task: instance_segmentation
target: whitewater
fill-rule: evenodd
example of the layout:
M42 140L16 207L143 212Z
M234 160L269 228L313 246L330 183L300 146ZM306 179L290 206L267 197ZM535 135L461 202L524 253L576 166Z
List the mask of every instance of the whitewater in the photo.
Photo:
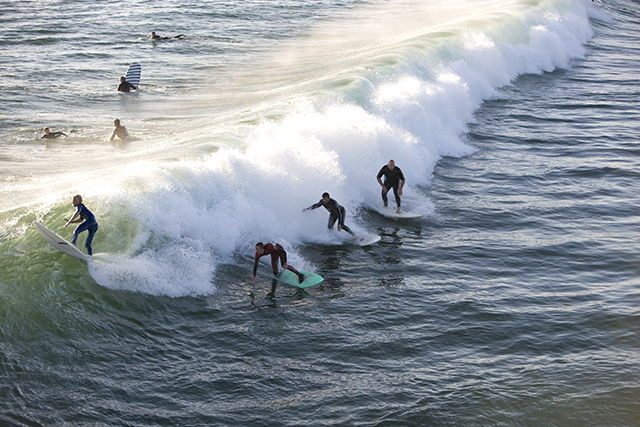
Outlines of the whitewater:
M500 96L496 90L522 74L547 72L568 66L569 60L585 56L584 44L592 37L589 15L604 18L586 2L459 1L455 2L393 2L349 9L300 31L298 37L227 54L227 63L207 67L208 57L198 57L183 65L178 54L149 52L142 34L127 46L124 56L143 63L143 88L137 95L118 95L111 87L124 63L108 65L110 80L99 83L83 75L98 72L91 57L88 66L79 66L76 58L94 48L93 44L73 46L77 53L47 74L61 74L62 82L45 79L30 90L43 93L49 111L37 119L80 130L80 135L46 144L23 141L27 132L4 129L2 196L6 237L25 233L34 218L52 226L68 213L72 194L81 194L99 218L100 230L94 246L109 261L90 264L90 274L102 287L173 296L212 294L217 289L213 282L218 265L233 262L238 253L249 253L256 241L277 241L290 248L292 262L304 269L315 269L295 249L302 244L341 244L340 238L325 231L324 219L300 212L326 191L347 208L349 222L360 232L368 231L358 212L381 202L374 174L390 159L394 159L406 175L405 207L428 217L435 209L426 192L439 158L470 155L474 150L464 135L482 101ZM96 117L110 119L109 113L121 119L135 139L124 147L104 143L109 131L95 125ZM76 105L60 105L59 100L72 96ZM113 35L102 42L119 43ZM60 68L73 70L73 79Z

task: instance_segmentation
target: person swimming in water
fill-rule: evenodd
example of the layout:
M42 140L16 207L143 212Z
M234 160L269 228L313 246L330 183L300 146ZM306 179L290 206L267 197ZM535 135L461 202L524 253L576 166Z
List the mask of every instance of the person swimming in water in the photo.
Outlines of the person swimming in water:
M323 193L320 201L302 210L304 211L313 210L322 206L330 213L328 224L328 228L332 229L337 220L338 225L337 227L338 231L344 230L353 236L356 236L350 229L349 227L344 224L346 213L345 208L342 206L335 200L330 197L328 192Z
M259 264L259 260L262 256L269 255L271 256L271 263L274 276L278 277L278 260L280 260L283 269L291 271L298 276L300 284L304 281L304 275L291 266L287 262L287 254L283 247L279 243L274 245L271 243L263 244L262 242L258 242L255 246L256 253L255 254L255 259L253 271L253 278L252 283L255 283L257 276L257 269Z
M64 226L65 229L69 224L76 223L81 223L76 229L73 234L73 239L71 243L75 246L80 233L86 230L88 231L88 235L85 244L88 254L92 257L92 248L91 244L96 232L98 229L98 224L93 213L86 208L81 195L76 195L73 199L73 206L77 208L77 210L71 219L65 218L66 223Z
M66 137L67 136L65 133L57 131L58 132L51 132L49 127L44 127L43 131L44 133L41 137L41 139L54 139L58 138L62 136Z
M120 78L120 82L117 88L117 91L122 92L129 92L132 90L137 90L137 87L127 81L125 76L121 76Z
M186 35L182 34L177 35L172 37L162 37L158 35L154 32L152 32L150 37L148 38L153 41L164 40L178 39L182 39L186 38Z
M121 140L125 141L129 139L130 137L125 127L120 124L120 120L119 119L115 119L113 123L115 127L115 128L111 136L110 141L113 141L116 136L120 138Z

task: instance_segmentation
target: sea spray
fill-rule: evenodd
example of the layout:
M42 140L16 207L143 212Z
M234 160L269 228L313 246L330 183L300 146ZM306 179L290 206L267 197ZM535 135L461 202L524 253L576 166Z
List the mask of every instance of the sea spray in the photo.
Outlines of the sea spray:
M92 277L104 287L173 296L215 293L216 270L222 264L236 262L238 253L249 261L256 241L282 242L296 266L313 269L297 250L301 244L342 244L340 238L326 231L326 216L316 212L302 214L302 209L317 201L325 190L347 208L347 223L358 231L368 231L359 209L382 203L375 173L392 157L407 176L403 206L428 217L436 208L426 194L436 163L444 156L464 156L475 152L465 139L466 126L484 100L500 96L497 90L523 73L537 73L567 66L569 60L585 54L584 44L591 36L586 2L561 0L536 3L511 1L450 3L422 8L417 5L399 5L388 17L389 5L353 10L361 19L347 16L349 37L335 37L342 21L320 23L307 37L276 45L248 68L224 75L213 94L186 94L178 100L180 120L167 121L168 136L141 137L122 147L53 146L48 155L60 158L65 170L47 192L73 191L95 201L100 228L94 246L110 256L90 266ZM143 126L145 97L121 100L124 109L135 112L138 126ZM78 166L65 151L79 155L87 149L97 161ZM158 104L151 110L158 124ZM165 116L171 116L173 106L166 106ZM97 155L108 151L108 161Z

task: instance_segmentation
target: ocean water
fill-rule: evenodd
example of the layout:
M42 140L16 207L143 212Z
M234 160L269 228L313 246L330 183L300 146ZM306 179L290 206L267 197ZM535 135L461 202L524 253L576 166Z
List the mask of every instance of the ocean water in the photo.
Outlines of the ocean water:
M640 294L638 94L640 2L634 1L534 0L210 1L186 3L169 0L91 1L2 1L0 59L0 424L11 426L468 426L634 426L640 421ZM73 229L62 227L74 194L81 194L101 225L93 243L96 261L86 265L54 250L32 227L35 219L69 240ZM281 242L295 267L320 273L326 281L304 291L271 281L265 259L256 283L250 282L254 242ZM403 208L424 215L417 220L393 221L371 210L382 203L375 174L392 157L407 176ZM326 191L347 208L347 224L357 232L381 235L380 243L363 248L345 243L345 234L326 230L327 211L302 212ZM143 74L139 93L117 94L118 79L132 62L141 62ZM108 141L118 117L133 136L130 142ZM40 140L44 125L70 136L54 140ZM165 37L185 33L186 40L149 41L151 30Z

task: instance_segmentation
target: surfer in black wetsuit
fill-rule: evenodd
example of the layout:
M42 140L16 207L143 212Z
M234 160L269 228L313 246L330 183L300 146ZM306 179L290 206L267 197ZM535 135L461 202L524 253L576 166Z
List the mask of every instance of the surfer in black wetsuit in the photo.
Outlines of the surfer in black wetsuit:
M120 78L120 82L117 89L120 92L129 92L132 90L137 90L137 87L132 84L131 83L126 81L126 77L125 76L121 76Z
M66 137L67 135L62 132L56 131L58 132L51 132L48 126L43 129L44 134L41 137L41 139L55 139L62 136Z
M170 38L171 37L162 37L158 35L154 32L152 32L150 37L149 38L150 40L155 41L163 40L178 39L182 39L186 38L186 35L182 34L177 35Z
M253 271L253 278L252 283L255 283L257 277L256 277L259 260L262 256L269 255L271 256L271 263L274 276L278 276L278 260L280 260L283 269L291 271L297 275L301 284L304 280L304 275L291 266L287 262L287 254L283 247L279 243L274 245L270 243L264 244L262 242L258 242L255 246L256 253L255 254L255 259Z
M330 197L329 193L325 192L322 196L321 200L307 208L303 209L303 213L308 210L313 210L320 207L324 207L330 214L327 228L332 229L337 220L338 223L337 229L339 231L343 230L354 236L356 235L350 230L350 228L344 224L346 214L345 209L335 200Z
M388 201L387 194L392 187L393 189L395 198L397 205L397 209L396 213L401 213L401 201L400 196L402 196L402 191L405 184L405 178L400 168L395 166L394 160L389 160L388 164L382 167L377 175L377 180L382 188L382 197L385 209L388 205ZM381 178L384 174L385 179L384 184Z

